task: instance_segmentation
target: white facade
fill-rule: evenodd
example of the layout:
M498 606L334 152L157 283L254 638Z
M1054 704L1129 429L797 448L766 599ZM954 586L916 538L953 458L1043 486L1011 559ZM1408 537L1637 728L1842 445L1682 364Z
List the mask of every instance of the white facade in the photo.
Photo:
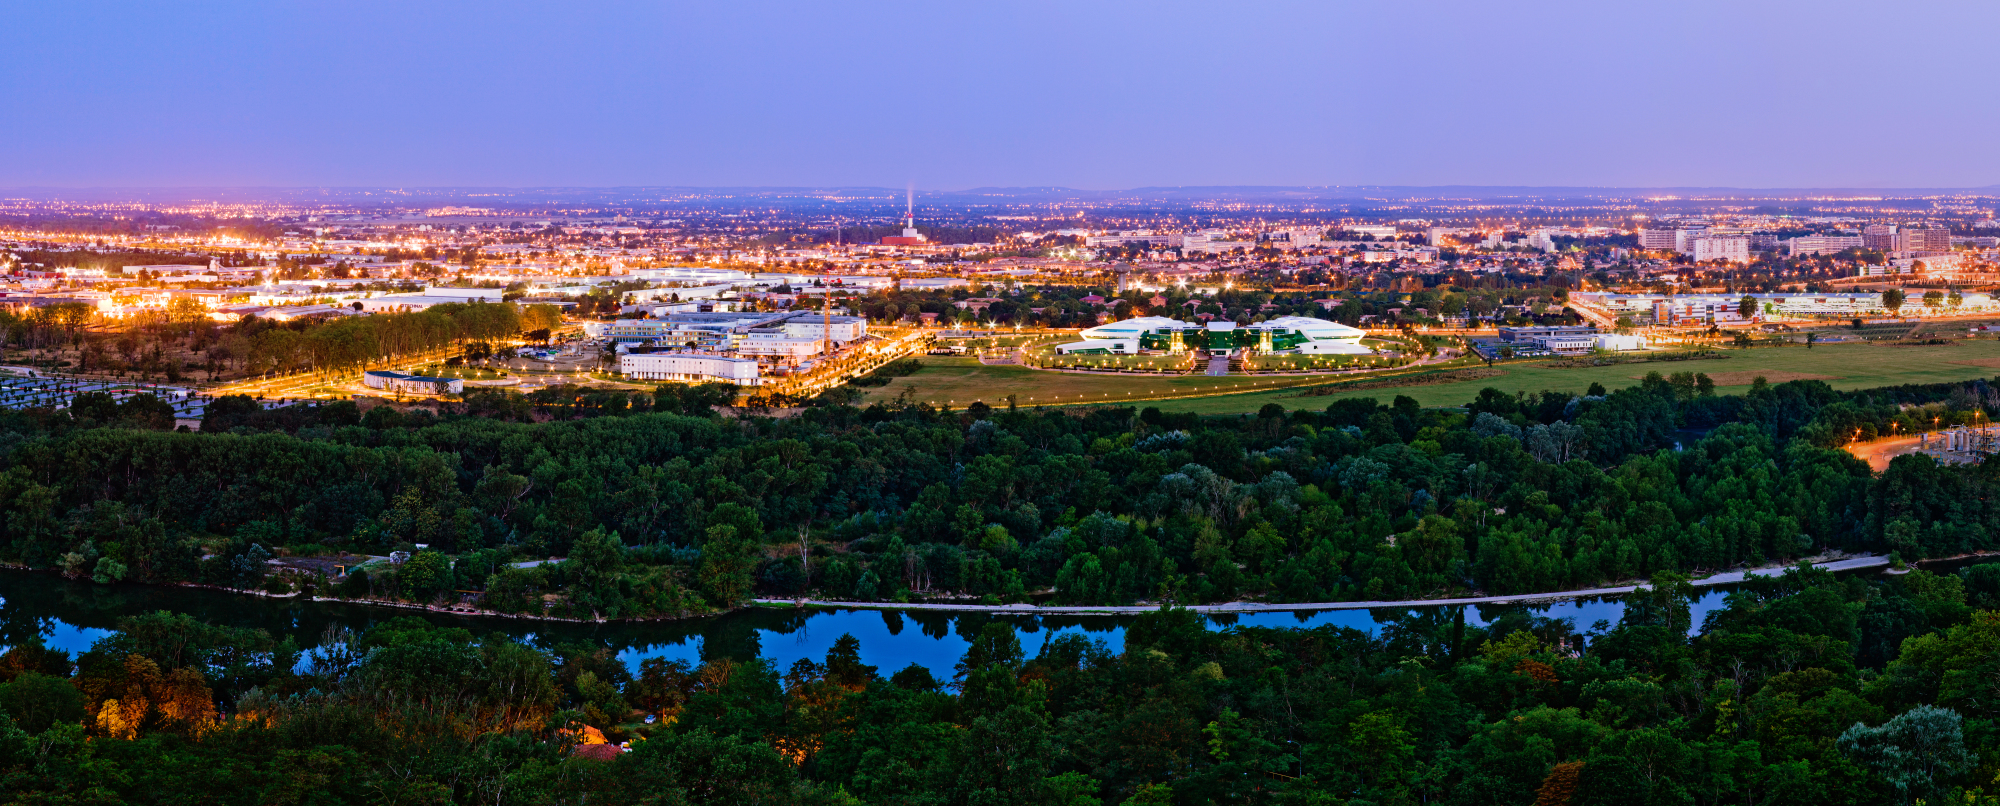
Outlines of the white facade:
M1739 237L1712 237L1695 239L1693 243L1693 257L1698 262L1713 260L1722 260L1732 262L1747 262L1749 258L1749 239Z
M1054 349L1058 355L1100 350L1118 354L1134 354L1139 352L1139 342L1135 339L1087 339L1083 341L1058 345Z
M1595 348L1614 351L1626 351L1641 350L1646 348L1646 342L1643 336L1604 333L1595 335Z
M1686 254L1692 252L1694 248L1694 242L1702 238L1708 237L1709 233L1706 227L1699 228L1681 229L1675 231L1675 251Z
M830 338L834 342L842 344L867 336L868 331L867 319L861 317L836 316L827 321L820 317L802 316L786 320L782 325L783 332L789 337L818 340Z
M736 344L735 350L739 355L798 360L803 360L819 353L824 341L814 338L792 338L777 334L752 333Z
M1204 253L1221 253L1236 249L1253 250L1257 243L1250 241L1230 241L1226 233L1218 231L1208 231L1199 233L1192 233L1182 236L1181 249L1185 254Z
M677 352L630 354L620 356L620 371L628 377L649 380L668 380L698 382L722 382L748 386L760 384L758 361L752 359L710 354Z
M1815 236L1800 236L1786 240L1787 251L1792 255L1813 255L1837 253L1849 249L1856 249L1864 247L1864 239L1858 235L1849 236L1835 235L1819 235Z

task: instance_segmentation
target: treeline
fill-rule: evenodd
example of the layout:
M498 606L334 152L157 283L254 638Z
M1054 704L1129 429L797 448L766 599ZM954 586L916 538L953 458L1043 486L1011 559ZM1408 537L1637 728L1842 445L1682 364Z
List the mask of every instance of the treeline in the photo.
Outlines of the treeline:
M654 658L630 666L602 644L527 644L401 617L359 633L336 628L305 652L291 639L159 613L129 619L77 658L26 640L0 656L0 796L13 803L852 804L1028 804L1038 806L1254 804L1430 804L1505 806L1994 804L2000 756L2000 677L1991 673L2000 630L2000 565L1953 573L1843 579L1807 568L1749 581L1696 624L1687 579L1664 573L1626 601L1620 622L1584 630L1513 607L1490 610L1482 627L1457 608L1389 614L1373 635L1350 628L1213 627L1185 609L1162 609L1131 622L1119 651L1077 633L1051 636L1031 655L1007 622L959 621L968 648L949 675L912 664L895 671L864 663L868 646L842 635L826 655L780 669L767 659L708 655L698 664Z
M579 617L674 615L736 606L753 593L896 601L927 597L1090 603L1399 599L1478 591L1522 593L1784 561L1832 550L1897 553L1904 561L1993 548L2000 523L1989 466L1940 466L1921 456L1901 457L1880 477L1837 446L1857 433L1982 420L2000 409L2000 394L1982 382L1840 393L1817 381L1755 385L1742 395L1721 396L1691 373L1653 374L1633 388L1587 395L1482 393L1464 409L1423 409L1410 398L1337 400L1320 410L1267 406L1256 416L1209 418L1129 408L947 411L905 404L811 408L795 418L713 417L733 396L728 388L664 386L650 396L559 386L525 397L494 389L434 410L358 409L347 403L262 414L252 405L219 403L202 434L146 431L147 415L18 413L4 423L0 502L9 530L0 558L81 576L287 589L315 580L263 580L263 558L288 554L414 552L442 577L377 565L349 577L339 594L424 600L449 589L480 592L487 607ZM508 561L571 557L571 561L517 569Z
M418 312L345 317L300 328L266 326L249 328L237 357L248 372L347 372L393 356L405 356L470 341L489 341L514 338L527 331L551 329L560 325L560 313L553 305L518 306L512 303L443 304Z

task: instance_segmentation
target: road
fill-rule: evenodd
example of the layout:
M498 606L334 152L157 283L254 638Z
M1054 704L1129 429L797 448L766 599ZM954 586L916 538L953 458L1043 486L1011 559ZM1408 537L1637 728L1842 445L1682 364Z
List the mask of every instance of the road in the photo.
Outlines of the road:
M1629 585L1567 591L1464 598L1391 601L1364 601L1275 604L1244 602L1186 606L1188 610L1205 613L1303 612L1312 611L1527 603L1628 594L1644 586ZM1001 605L911 604L819 600L755 599L760 604L910 610L927 610L1029 614L1096 615L1139 614L1159 610L1159 605L1105 606L1040 606L1024 604ZM1727 572L1692 581L1692 586L1703 587L1739 583L1748 575L1771 576L1782 574L1789 566L1772 566L1764 568ZM1890 563L1885 555L1872 555L1817 563L1815 567L1833 571L1842 571L1886 566Z
M1847 449L1851 454L1867 463L1872 472L1884 472L1895 457L1917 451L1920 443L1919 437L1913 436L1882 440L1848 446Z

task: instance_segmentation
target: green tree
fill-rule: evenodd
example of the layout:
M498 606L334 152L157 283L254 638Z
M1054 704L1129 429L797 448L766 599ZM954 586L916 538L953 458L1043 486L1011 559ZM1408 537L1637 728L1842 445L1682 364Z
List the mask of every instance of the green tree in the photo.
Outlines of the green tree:
M1953 710L1921 704L1877 727L1857 723L1838 738L1837 746L1842 753L1886 780L1906 802L1917 802L1931 797L1949 783L1948 779L1973 767L1978 759L1964 747L1963 718Z

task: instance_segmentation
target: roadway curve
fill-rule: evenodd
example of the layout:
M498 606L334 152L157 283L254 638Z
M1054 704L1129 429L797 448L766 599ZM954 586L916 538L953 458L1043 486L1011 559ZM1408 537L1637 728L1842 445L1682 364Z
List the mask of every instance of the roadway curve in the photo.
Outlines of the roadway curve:
M1310 611L1527 603L1627 594L1647 586L1628 585L1555 592L1463 598L1393 601L1363 601L1275 604L1251 602L1235 602L1207 605L1189 605L1184 609L1204 613L1301 612ZM1077 615L1106 615L1137 614L1156 611L1160 605L1102 606L1040 606L1024 604L996 605L863 602L803 599L755 599L756 604L900 610L927 610L1024 614ZM1693 586L1702 587L1740 583L1748 576L1771 576L1780 574L1792 566L1781 565L1722 573L1690 582ZM1832 571L1843 571L1888 566L1890 561L1884 554L1814 563L1815 567Z

